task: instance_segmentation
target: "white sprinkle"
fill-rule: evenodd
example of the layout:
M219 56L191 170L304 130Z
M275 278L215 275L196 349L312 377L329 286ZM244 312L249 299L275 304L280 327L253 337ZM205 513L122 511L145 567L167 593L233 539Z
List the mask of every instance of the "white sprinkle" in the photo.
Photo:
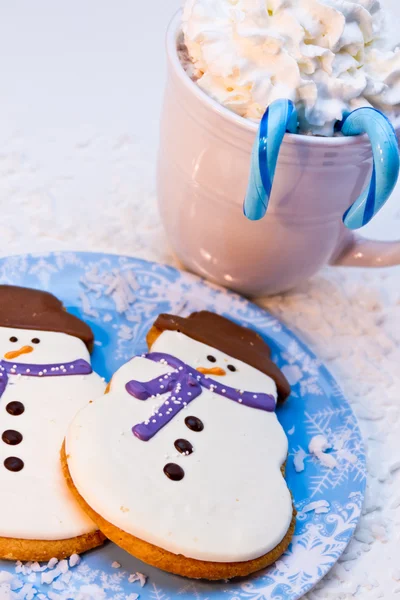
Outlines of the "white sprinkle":
M63 365L60 366L61 369L65 369L65 366Z
M62 573L60 571L57 566L56 568L50 571L42 572L41 577L41 583L49 585L52 584L55 579Z
M65 589L65 587L63 583L60 578L57 581L53 582L52 587L52 589L60 591L64 591ZM54 596L49 595L49 599L55 598L53 599L55 600L59 600L61 596L54 594ZM48 593L50 594L54 593L52 592Z
M148 419L146 422L145 420L145 425L148 425L149 423Z
M309 452L315 455L322 465L330 469L337 468L337 461L335 457L331 454L324 453L325 451L333 447L328 441L326 437L322 435L315 435L311 440L309 444Z
M187 395L189 396L192 396L192 393L190 392L189 391Z
M160 385L160 389L164 389L165 386L164 385Z
M30 373L30 369L28 367L26 370L26 373Z
M17 365L14 364L13 367L15 370L17 367Z
M47 373L47 369L43 369L43 373Z
M115 569L119 569L121 566L121 564L119 562L115 561L111 564L111 567Z
M255 400L258 396L257 395L253 395L253 397Z
M321 500L319 501L315 501L310 503L303 508L301 512L304 514L313 511L317 514L329 512L330 508L330 503L325 500Z
M54 557L52 558L51 558L47 565L48 570L49 569L53 569L58 562L58 559Z
M10 371L11 373L15 373L15 369L13 368L11 368Z
M163 416L162 413L158 413L158 416L161 417Z
M62 574L65 574L68 570L69 568L68 561L64 559L60 561L57 568L59 569Z
M184 370L183 369L183 367L181 366L177 369L180 371Z
M74 369L74 365L70 365L70 369Z
M240 403L242 403L243 402L241 398L239 398L238 401Z
M165 402L165 405L169 405L169 401L167 399Z
M38 376L42 376L43 374L43 373L41 370L38 374Z
M153 418L152 423L156 423L156 419L154 419Z
M295 470L298 473L303 472L305 468L304 463L304 459L305 459L307 455L305 451L301 448L297 451L296 450L294 457L293 462Z
M222 393L226 393L226 389L222 389L221 392Z
M168 379L168 375L166 375L165 374L164 379Z
M72 568L78 565L81 561L81 559L79 555L77 554L72 554L69 560L69 566Z
M322 435L316 435L310 440L309 447L309 452L312 454L318 455L320 453L332 447L329 443L326 437Z
M129 583L132 583L138 581L140 582L141 587L144 587L145 584L147 579L147 576L139 572L136 572L136 573L129 575L128 580Z

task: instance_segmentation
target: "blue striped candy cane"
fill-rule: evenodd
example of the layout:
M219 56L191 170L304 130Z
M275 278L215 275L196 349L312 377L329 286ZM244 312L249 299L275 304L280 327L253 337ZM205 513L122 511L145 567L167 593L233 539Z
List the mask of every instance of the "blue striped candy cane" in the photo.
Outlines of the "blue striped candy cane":
M264 217L267 210L280 149L284 136L286 132L297 133L297 113L292 101L285 99L280 99L273 102L267 109L260 123L259 129L253 146L249 181L243 209L246 217L251 220L258 220Z
M342 131L343 135L348 136L367 134L370 140L373 154L373 164L371 180L369 185L343 215L343 221L347 228L354 230L362 227L368 223L382 208L392 193L398 179L400 162L398 145L395 132L390 122L384 114L371 107L364 107L355 110L347 115L338 128Z

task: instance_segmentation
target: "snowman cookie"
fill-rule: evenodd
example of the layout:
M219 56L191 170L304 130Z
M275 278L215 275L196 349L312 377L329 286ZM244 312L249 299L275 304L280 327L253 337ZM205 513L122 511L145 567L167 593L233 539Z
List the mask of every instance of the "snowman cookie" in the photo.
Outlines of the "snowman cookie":
M276 561L287 547L293 534L295 519L291 495L283 475L288 449L287 439L275 413L276 403L284 400L290 393L289 385L280 370L271 360L269 347L256 333L215 314L203 311L184 318L168 315L160 315L148 335L149 352L131 360L120 368L112 378L109 392L79 412L68 429L63 456L64 473L71 489L82 507L108 538L141 560L170 572L195 578L220 579L249 574Z
M75 500L65 482L59 460L59 452L69 423L78 410L104 392L105 385L102 379L92 371L89 353L93 344L93 332L83 321L65 311L60 301L48 292L0 284L0 558L17 560L48 560L54 556L60 558L95 547L104 542L104 537Z

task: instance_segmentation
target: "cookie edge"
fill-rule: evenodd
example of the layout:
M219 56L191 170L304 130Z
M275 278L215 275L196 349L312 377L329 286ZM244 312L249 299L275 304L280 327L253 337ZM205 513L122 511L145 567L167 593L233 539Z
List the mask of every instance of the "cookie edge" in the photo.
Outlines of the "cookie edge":
M258 558L242 562L230 562L229 563L202 561L175 554L140 539L120 529L106 520L94 510L90 506L79 493L73 482L68 465L64 441L60 454L63 473L69 488L79 505L94 522L105 536L117 545L138 559L150 565L171 573L182 576L197 579L218 580L246 576L262 569L276 562L287 549L293 537L296 521L296 510L293 505L293 513L290 525L283 539L273 550Z
M48 561L52 558L63 559L69 557L73 554L80 554L100 546L105 542L106 537L101 531L97 531L72 538L57 540L36 540L4 537L0 537L0 559L5 560L35 561L40 562Z

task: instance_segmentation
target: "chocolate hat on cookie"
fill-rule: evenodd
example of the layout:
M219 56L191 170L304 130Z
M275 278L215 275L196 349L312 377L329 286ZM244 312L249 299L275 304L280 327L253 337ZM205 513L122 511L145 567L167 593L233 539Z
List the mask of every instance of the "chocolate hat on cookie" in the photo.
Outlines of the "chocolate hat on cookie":
M81 339L90 351L93 346L94 337L91 328L77 317L67 312L60 301L50 293L34 289L9 285L0 285L0 326L20 329L58 332L67 334Z
M187 318L166 314L160 314L153 326L153 330L149 333L148 340L150 347L157 334L167 330L178 331L195 340L213 347L253 367L271 377L276 383L279 401L283 402L289 395L291 390L288 382L279 368L271 359L271 352L270 348L260 335L248 328L239 325L219 315L206 311L194 312Z

